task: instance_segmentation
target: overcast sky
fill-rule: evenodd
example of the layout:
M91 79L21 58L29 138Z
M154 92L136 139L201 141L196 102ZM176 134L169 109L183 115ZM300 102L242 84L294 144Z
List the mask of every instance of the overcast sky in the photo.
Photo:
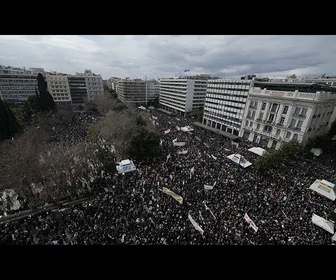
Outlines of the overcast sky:
M325 74L336 76L336 35L79 35L0 35L0 65L29 68L34 67L43 68L47 71L55 71L68 74L83 73L86 68L99 75L105 80L111 77L147 79L176 77L186 74L190 75L207 74L224 78L239 78L247 74L255 74L259 76L272 78L288 76L294 74L298 77L316 76ZM184 72L187 68L190 72Z

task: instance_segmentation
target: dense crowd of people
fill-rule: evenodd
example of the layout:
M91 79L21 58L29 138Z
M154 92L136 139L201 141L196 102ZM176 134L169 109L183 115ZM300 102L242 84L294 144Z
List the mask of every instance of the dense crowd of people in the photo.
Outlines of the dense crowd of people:
M254 163L258 156L247 150L256 144L244 140L236 144L221 135L195 125L193 119L180 116L171 116L156 110L149 115L162 134L160 156L141 161L133 160L138 170L116 175L111 184L100 183L100 192L91 197L88 201L28 216L19 220L0 224L0 244L87 245L91 244L108 245L294 245L333 245L332 234L312 223L313 213L328 219L335 206L334 202L311 191L309 187L317 178L336 183L335 163L333 155L323 154L319 157L309 158L298 158L290 162L283 163L277 168L261 173L256 170ZM245 168L230 160L227 156L238 153L253 164ZM180 129L186 126L192 127L193 131L185 132ZM73 128L72 138L82 128ZM185 142L185 146L175 146L174 142ZM162 189L168 189L176 195L170 195ZM254 226L247 222L247 216L254 222ZM85 132L80 133L85 139Z

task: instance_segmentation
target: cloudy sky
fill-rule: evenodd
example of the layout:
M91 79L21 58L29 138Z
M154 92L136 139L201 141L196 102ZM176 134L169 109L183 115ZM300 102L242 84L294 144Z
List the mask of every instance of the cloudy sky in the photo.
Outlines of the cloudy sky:
M186 74L190 75L207 74L224 78L238 78L249 73L268 78L284 77L294 74L298 77L302 77L322 75L336 75L336 35L21 35L0 35L0 65L29 68L34 67L43 68L47 71L55 71L70 74L74 74L88 69L106 79L110 77L131 78L139 78L143 79L176 77ZM187 68L190 72L184 72Z

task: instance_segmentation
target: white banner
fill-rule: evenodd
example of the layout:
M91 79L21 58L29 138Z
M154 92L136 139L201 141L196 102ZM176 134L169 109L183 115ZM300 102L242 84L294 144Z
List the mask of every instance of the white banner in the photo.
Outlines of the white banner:
M188 217L189 219L193 225L196 230L197 230L203 235L204 230L203 232L203 230L199 225L192 217L189 212Z
M247 213L245 213L244 218L254 230L256 233L258 229L258 228L255 224L250 218Z
M178 154L187 154L188 152L188 150L186 149L184 150L178 151Z
M179 202L181 205L183 202L183 198L179 195L178 195L169 189L165 187L164 188L163 186L162 191L165 193L169 195Z
M173 145L176 146L183 146L187 143L185 142L173 142Z
M213 186L211 185L204 184L204 189L209 190L213 189Z
M207 205L206 204L204 200L203 203L205 207L205 209L209 211L212 215L214 218L215 219L216 219L215 215L213 213Z

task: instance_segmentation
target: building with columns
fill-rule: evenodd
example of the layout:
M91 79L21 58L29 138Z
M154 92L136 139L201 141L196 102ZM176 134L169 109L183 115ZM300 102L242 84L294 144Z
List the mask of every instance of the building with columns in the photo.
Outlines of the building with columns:
M294 82L270 81L264 82L254 81L252 87L250 88L241 128L239 135L241 137L263 147L279 149L283 142L287 142L291 140L296 140L300 143L304 143L309 139L327 132L330 128L331 123L335 120L336 114L336 94L324 90L328 87L321 84L302 82Z

